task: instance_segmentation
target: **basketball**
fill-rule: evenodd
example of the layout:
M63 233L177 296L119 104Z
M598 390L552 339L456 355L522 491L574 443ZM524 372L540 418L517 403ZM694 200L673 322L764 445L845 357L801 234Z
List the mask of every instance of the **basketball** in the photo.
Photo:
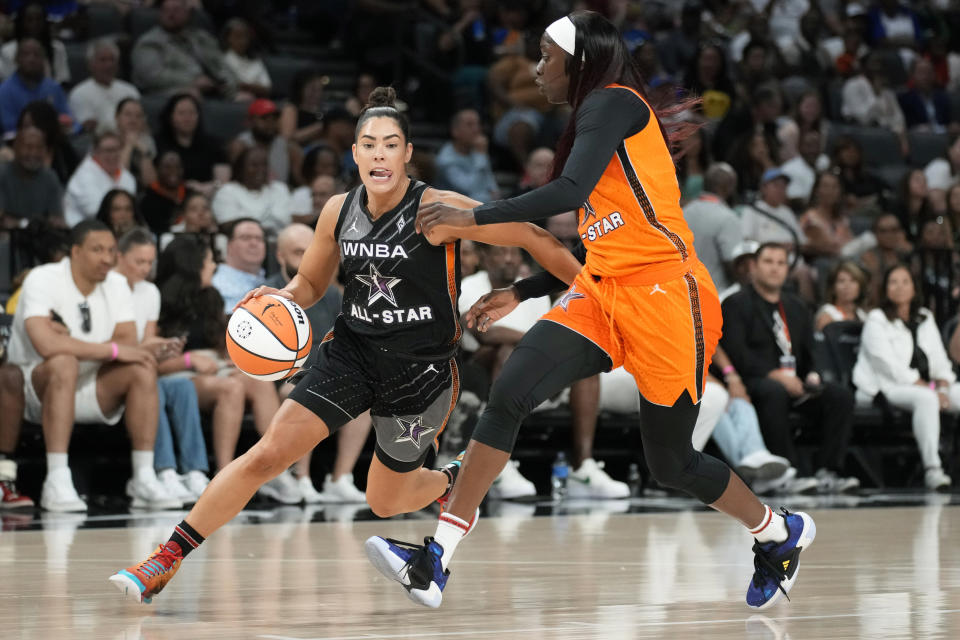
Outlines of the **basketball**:
M229 321L226 334L226 346L230 358L239 369L255 379L271 381L287 378L302 366L310 352L312 344L312 333L311 326L302 308L294 302L277 295L270 294L250 299L234 312Z

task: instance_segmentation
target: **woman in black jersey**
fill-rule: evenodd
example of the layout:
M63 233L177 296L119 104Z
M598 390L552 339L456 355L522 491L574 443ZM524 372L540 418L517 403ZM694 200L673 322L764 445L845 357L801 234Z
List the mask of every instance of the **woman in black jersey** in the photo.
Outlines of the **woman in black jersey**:
M421 509L435 500L443 501L456 479L459 459L440 470L424 469L423 463L443 429L457 400L459 379L453 354L461 334L457 308L460 275L459 242L433 234L429 238L416 232L415 217L420 204L443 201L462 208L480 204L457 193L438 191L406 176L404 168L412 153L407 120L396 108L393 88L375 89L357 125L353 151L363 184L350 192L332 197L320 213L313 241L304 256L298 274L280 291L264 286L249 293L240 304L255 296L276 292L308 308L320 298L341 262L347 276L342 309L333 331L322 342L316 363L296 376L297 385L257 444L218 473L172 537L145 561L114 574L110 579L126 594L144 603L161 590L175 573L183 557L242 509L260 486L281 473L344 424L370 408L378 444L368 474L366 498L374 512L383 517ZM562 280L571 281L581 265L552 235L529 223L509 223L478 228L459 236L481 242L526 248L540 264Z
M522 421L534 407L575 381L622 365L635 379L640 395L640 430L647 467L661 485L682 490L740 521L755 538L755 572L746 594L747 605L760 610L776 603L795 583L799 552L815 539L815 524L806 513L773 513L723 462L693 449L691 439L708 366L720 336L722 320L717 291L694 250L692 233L684 220L671 144L691 132L664 125L664 118L685 110L689 102L655 110L646 98L645 85L616 27L599 14L582 10L551 24L543 35L536 83L551 103L570 103L574 111L558 145L552 181L523 195L469 209L441 202L423 203L416 223L426 235L458 236L493 223L539 219L577 209L585 266L557 305L524 335L491 388L488 403L467 447L460 476L433 536L418 546L374 536L366 542L368 556L381 573L401 583L412 601L438 608L449 573L447 567L462 536L474 526L470 518L510 456ZM543 274L487 295L467 315L468 325L478 320L481 332L524 299L566 289L566 284Z

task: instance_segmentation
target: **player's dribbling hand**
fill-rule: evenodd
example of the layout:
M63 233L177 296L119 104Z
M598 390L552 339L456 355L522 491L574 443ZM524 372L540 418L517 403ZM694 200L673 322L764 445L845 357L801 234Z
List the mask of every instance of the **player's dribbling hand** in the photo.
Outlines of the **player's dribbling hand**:
M420 205L415 224L417 232L430 235L436 225L453 228L475 226L473 210L460 209L438 201Z
M465 316L468 328L476 327L478 331L485 332L498 320L509 314L520 302L516 289L512 287L496 289L483 296L466 312Z
M265 285L250 291L236 304L232 310L235 312L238 308L251 299L257 297L270 294L278 295L293 301L293 294L283 288L279 290Z

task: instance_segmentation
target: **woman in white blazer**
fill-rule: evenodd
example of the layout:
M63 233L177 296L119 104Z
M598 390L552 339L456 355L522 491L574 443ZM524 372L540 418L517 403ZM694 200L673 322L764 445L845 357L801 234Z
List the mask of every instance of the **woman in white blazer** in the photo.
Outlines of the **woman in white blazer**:
M952 481L943 471L939 453L940 411L960 408L960 386L957 382L932 313L920 305L913 276L905 265L897 265L886 271L882 285L880 306L869 313L864 326L858 359L853 371L853 382L857 389L857 402L870 405L880 392L891 405L912 412L913 430L925 469L925 485L932 490L945 489Z

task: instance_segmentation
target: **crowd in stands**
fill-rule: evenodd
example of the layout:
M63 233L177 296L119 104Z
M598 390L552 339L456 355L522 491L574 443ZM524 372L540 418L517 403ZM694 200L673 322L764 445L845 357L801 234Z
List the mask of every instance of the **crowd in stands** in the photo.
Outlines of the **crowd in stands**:
M619 26L645 79L654 109L691 95L699 100L683 117L696 129L676 150L681 203L702 259L724 299L724 338L711 366L693 445L714 446L759 491L856 491L864 472L849 457L856 413L866 407L894 408L909 416L925 488L945 490L957 461L941 458L940 435L960 407L959 363L960 254L960 5L952 0L701 0L634 2L627 0L439 0L219 3L190 0L90 0L86 2L3 2L0 26L0 286L9 338L0 374L0 508L33 504L16 490L15 457L22 420L41 425L48 458L40 506L69 511L87 508L73 486L66 453L74 423L123 421L130 435L132 476L125 489L134 504L162 508L194 501L210 476L234 458L245 415L260 434L290 389L238 374L224 354L223 335L229 313L245 292L264 283L279 287L294 275L320 211L330 197L360 184L351 150L357 116L375 85L395 85L414 124L410 175L483 202L530 191L550 180L554 149L570 108L547 103L534 84L540 34L554 18L575 9L599 10ZM576 383L551 405L570 406L573 496L617 498L630 494L592 455L599 413L634 414L638 395L630 375L620 370ZM529 300L487 334L466 332L462 345L463 397L442 449L455 455L506 357L534 322L558 300ZM369 433L370 416L361 416L339 434L336 461L318 493L309 477L309 456L261 491L278 502L363 500L351 474ZM482 295L539 269L522 251L462 243L462 313ZM844 330L861 342L858 356L844 372L824 364L824 345ZM309 314L318 341L334 322L343 283L336 280ZM513 461L495 483L491 494L504 499L534 495L536 488ZM580 243L576 211L542 222L572 250ZM812 458L798 443L815 442Z

